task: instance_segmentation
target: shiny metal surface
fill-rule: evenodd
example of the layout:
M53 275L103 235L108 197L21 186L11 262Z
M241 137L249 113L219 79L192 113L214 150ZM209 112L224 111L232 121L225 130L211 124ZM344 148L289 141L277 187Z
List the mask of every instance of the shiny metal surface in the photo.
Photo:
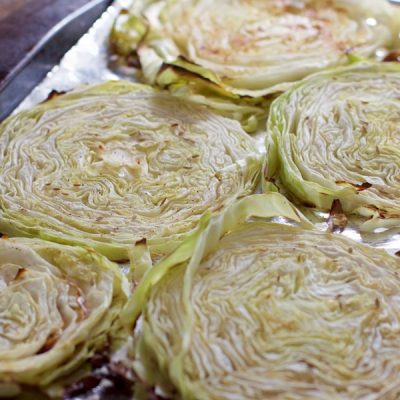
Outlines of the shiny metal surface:
M64 55L88 30L110 4L112 0L90 0L85 5L69 15L58 23L43 36L33 47L29 49L19 61L9 70L7 70L7 63L3 63L3 70L7 73L0 81L0 121L9 115L14 109L38 83L42 80L55 64L58 64L61 59Z

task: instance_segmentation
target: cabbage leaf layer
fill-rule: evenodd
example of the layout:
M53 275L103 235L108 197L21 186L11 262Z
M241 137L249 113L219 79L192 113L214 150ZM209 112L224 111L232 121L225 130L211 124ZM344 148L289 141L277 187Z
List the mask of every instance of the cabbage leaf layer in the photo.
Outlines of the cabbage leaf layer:
M345 212L361 215L371 219L362 224L362 228L367 230L383 226L399 225L400 221L400 64L392 63L359 63L348 67L342 67L311 76L277 99L272 105L267 128L269 135L266 140L267 150L266 189L273 190L273 182L277 177L289 192L305 203L329 211L334 199L339 199Z
M22 238L4 239L0 240L0 373L0 394L7 397L18 393L18 384L47 386L59 378L69 374L92 356L94 352L114 338L119 340L122 333L118 319L120 314L128 299L129 293L129 283L119 270L118 266L91 249L57 244L37 239Z
M181 240L184 235L193 230L204 211L218 211L239 197L251 194L258 181L261 160L255 144L237 123L210 112L200 105L185 101L143 85L119 81L84 87L9 118L0 127L0 232L21 236L33 236L62 243L88 245L114 260L128 259L129 248L136 242L145 240L153 255L159 256L172 250Z
M129 58L136 57L147 83L165 86L176 84L199 85L198 79L202 80L202 85L231 97L240 96L258 97L283 91L290 83L301 79L307 75L329 67L347 64L355 58L374 56L376 49L393 47L398 37L398 11L385 0L301 0L297 1L271 0L136 0L129 12L124 9L117 20L111 35L111 43L114 50L121 55Z
M146 297L137 338L138 353L135 368L141 377L174 398L193 399L362 399L397 399L399 395L400 351L399 327L400 315L400 261L382 250L372 249L341 236L319 231L304 225L290 226L253 218L280 215L299 221L299 216L286 200L276 193L246 197L221 214L210 219L198 234L152 270L145 281ZM185 253L190 247L191 255Z

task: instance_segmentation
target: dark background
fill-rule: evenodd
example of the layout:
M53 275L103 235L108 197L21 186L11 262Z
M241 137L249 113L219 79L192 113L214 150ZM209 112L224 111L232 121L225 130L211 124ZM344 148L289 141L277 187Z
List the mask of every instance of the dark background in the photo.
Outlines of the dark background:
M17 106L61 59L64 55L88 30L107 8L112 0L0 0L0 122L10 114Z
M0 81L4 80L9 74L48 31L62 19L88 2L90 0L0 0Z

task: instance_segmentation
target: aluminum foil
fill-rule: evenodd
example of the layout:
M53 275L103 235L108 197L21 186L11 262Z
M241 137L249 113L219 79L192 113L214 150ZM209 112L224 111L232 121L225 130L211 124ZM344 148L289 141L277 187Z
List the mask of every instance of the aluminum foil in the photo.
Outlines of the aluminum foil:
M45 78L23 101L15 110L14 113L29 108L46 99L52 90L61 91L69 91L83 84L88 84L110 80L126 79L136 81L133 69L125 70L121 68L115 69L111 66L108 48L108 38L113 23L120 10L129 7L134 0L115 0L113 4L109 7L84 36L79 40L77 44L68 51L57 66L50 71ZM372 233L363 233L357 228L362 221L355 217L350 217L348 224L341 234L359 242L375 247L382 248L393 254L400 250L400 227L395 229L385 229ZM329 230L328 223L329 214L315 211L299 206L300 210L320 229L324 231ZM260 152L264 152L264 135L260 133L253 136L258 145ZM385 49L379 49L376 55L378 59L382 59L386 53Z
M20 104L14 111L14 114L22 110L29 108L46 99L52 90L61 91L69 91L83 84L90 84L110 80L128 79L135 80L134 75L130 74L124 74L122 70L116 72L111 69L109 65L110 56L108 52L108 38L114 21L120 10L124 8L128 8L131 4L133 0L116 0L102 15L89 30L64 56L58 65L57 65L48 73L44 79Z

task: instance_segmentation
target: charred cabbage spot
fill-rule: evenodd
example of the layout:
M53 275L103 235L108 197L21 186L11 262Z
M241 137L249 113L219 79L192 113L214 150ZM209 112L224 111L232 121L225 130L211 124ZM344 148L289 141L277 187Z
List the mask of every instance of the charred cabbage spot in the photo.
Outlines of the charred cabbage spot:
M334 231L344 232L342 231L346 228L348 221L348 217L344 214L340 200L336 199L332 202L332 204L328 220L328 228L330 232L336 232Z
M37 239L18 239L0 239L0 353L0 387L2 396L13 395L7 392L7 383L10 387L20 384L45 387L59 378L69 374L92 356L94 352L119 333L116 322L129 296L127 280L120 273L117 266L92 250L55 244Z
M130 49L138 55L145 80L151 84L170 85L185 80L185 71L197 75L207 87L217 86L227 95L258 97L285 90L290 83L327 67L347 64L355 59L373 56L378 48L394 46L397 36L397 15L392 7L384 0L345 1L339 0L284 1L276 0L183 0L140 0L134 2L129 15L123 14L117 21L112 33L111 42L120 44L114 49L124 57ZM145 35L143 25L147 29Z
M265 179L279 178L287 189L303 202L311 203L317 207L328 211L334 199L339 199L345 213L352 213L364 216L371 219L363 224L362 229L373 229L377 227L386 227L400 224L400 121L400 63L360 63L352 66L339 68L311 76L277 99L272 106L268 124L268 129L272 136L267 142L269 163L275 162L276 167ZM276 151L279 155L279 163L276 163Z
M383 61L386 62L400 62L400 51L392 51L385 57Z
M396 399L400 392L400 384L397 378L400 368L400 344L398 333L400 316L399 275L400 260L381 250L372 249L343 237L301 227L283 225L247 218L266 215L257 198L248 197L241 204L210 220L209 224L191 245L194 250L191 257L184 257L182 247L160 266L158 278L149 286L138 337L138 351L135 367L143 378L168 394L177 391L176 399L346 399ZM263 199L264 206L269 199Z
M236 123L208 111L202 106L144 86L120 81L85 87L63 95L8 119L0 127L0 231L13 235L35 236L63 243L89 245L115 261L128 259L128 250L137 240L146 239L152 255L159 256L171 251L187 233L193 230L204 212L218 210L228 205L237 198L251 193L256 186L261 166L261 158L253 141Z

